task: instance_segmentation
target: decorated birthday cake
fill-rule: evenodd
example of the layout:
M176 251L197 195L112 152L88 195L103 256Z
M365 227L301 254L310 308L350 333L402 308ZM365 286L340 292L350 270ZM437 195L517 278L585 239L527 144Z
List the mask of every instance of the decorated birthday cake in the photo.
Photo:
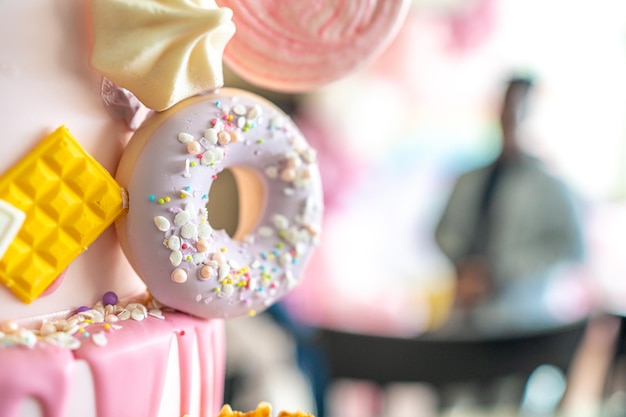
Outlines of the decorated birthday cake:
M222 406L224 378L224 319L260 313L296 286L318 240L323 212L322 191L316 153L290 118L275 105L253 93L223 87L222 58L263 87L303 92L336 78L363 64L385 45L406 10L408 1L384 2L386 6L364 7L363 21L372 22L372 30L350 31L349 43L335 47L333 72L325 71L320 50L293 61L294 51L281 54L283 63L301 63L300 70L276 72L280 66L267 46L258 59L266 65L241 60L256 24L240 2L217 4L211 0L67 0L1 1L0 6L0 107L4 113L0 157L0 417L116 416L270 416L268 404L246 415ZM219 196L210 191L222 170L232 171L237 180L240 205L237 230L231 234L212 226L210 209L219 211ZM317 15L316 27L330 28L353 17L331 15L322 2L312 2L303 16L296 6L289 15L276 15L285 20ZM279 7L270 1L258 6L268 20ZM242 35L234 38L236 22Z

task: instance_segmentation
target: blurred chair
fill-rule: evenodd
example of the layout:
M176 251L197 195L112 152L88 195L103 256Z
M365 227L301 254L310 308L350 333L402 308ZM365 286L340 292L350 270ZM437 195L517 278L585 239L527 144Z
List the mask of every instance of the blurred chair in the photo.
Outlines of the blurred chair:
M568 374L588 324L587 319L561 327L522 334L487 338L463 339L422 337L406 338L360 334L328 329L319 329L318 339L326 356L330 382L345 379L368 380L383 386L397 382L424 382L439 390L456 383L488 384L508 376L517 376L526 381L537 368L543 365L551 365Z
M610 337L603 337L602 332L608 332L615 335L614 342L610 344L608 349L601 344L594 349L609 350L610 354L609 361L605 365L601 362L599 367L595 362L587 367L601 368L604 365L606 368L606 377L600 394L604 400L603 409L603 416L610 417L626 416L626 317L623 311L618 311L611 314L611 321L607 321L603 327L599 327L597 333L600 335L594 335L592 339L601 341ZM575 408L577 404L573 403L571 408ZM588 379L588 373L585 373L585 379ZM571 396L579 397L575 393Z

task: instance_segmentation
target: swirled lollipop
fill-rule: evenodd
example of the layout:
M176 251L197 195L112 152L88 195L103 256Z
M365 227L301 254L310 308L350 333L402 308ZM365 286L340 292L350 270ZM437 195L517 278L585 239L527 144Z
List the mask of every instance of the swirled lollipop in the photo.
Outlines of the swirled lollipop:
M242 78L260 87L285 92L304 92L338 79L364 66L378 56L388 45L397 33L407 13L410 1L406 0L321 0L305 1L259 0L218 0L219 5L231 8L237 31L224 50L224 62Z

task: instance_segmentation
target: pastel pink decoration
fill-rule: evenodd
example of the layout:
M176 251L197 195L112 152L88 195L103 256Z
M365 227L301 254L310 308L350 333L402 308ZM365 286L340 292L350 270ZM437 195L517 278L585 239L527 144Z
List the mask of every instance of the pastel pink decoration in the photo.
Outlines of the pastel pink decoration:
M341 210L353 190L358 187L360 183L365 177L370 167L368 163L350 150L349 145L342 145L343 138L335 131L324 123L320 123L309 113L294 114L294 121L310 144L317 152L317 156L322 182L324 206L325 212Z
M449 17L448 22L450 29L450 34L449 47L454 52L463 52L479 46L484 42L495 29L496 17L497 13L495 0L479 0L466 10L455 11Z
M223 58L226 64L242 78L260 87L285 92L303 92L331 82L365 66L378 56L388 45L401 27L410 5L410 0L348 0L306 1L257 0L249 1L219 0L219 5L232 9L236 32L226 47Z

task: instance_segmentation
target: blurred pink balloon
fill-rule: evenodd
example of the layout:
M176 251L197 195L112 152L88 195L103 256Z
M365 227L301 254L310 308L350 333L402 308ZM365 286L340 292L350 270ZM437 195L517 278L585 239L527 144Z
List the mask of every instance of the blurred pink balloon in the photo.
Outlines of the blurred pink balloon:
M317 149L324 196L325 211L340 210L345 199L359 182L368 169L366 163L360 160L345 147L341 145L342 141L336 135L329 126L325 126L306 114L294 114L293 118L311 146Z

